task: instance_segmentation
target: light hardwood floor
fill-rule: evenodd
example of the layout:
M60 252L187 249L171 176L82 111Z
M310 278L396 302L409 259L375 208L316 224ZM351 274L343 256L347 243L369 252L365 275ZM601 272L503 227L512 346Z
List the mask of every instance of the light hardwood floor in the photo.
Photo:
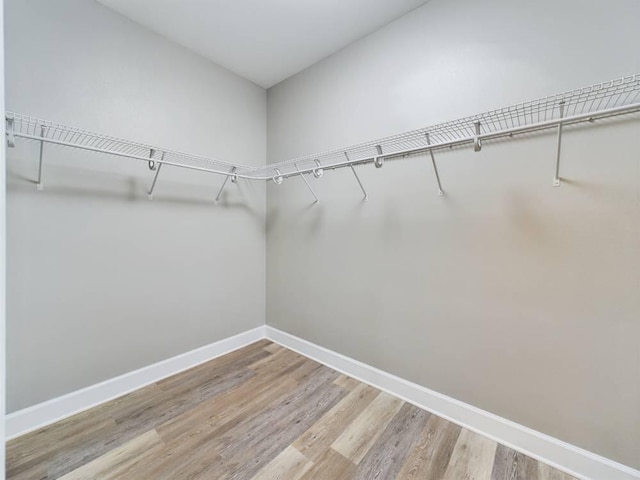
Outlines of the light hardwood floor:
M265 340L254 344L90 410L9 442L7 448L7 479L90 479L176 480L183 479L238 480L337 480L344 479L377 480L411 479L420 480L569 480L573 478L521 454Z

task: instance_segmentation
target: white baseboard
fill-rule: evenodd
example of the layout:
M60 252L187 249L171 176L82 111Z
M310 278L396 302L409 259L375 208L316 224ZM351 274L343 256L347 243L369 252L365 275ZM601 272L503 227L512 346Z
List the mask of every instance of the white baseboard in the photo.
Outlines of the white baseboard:
M148 366L82 389L15 412L6 416L5 426L7 440L40 428L123 395L220 356L265 338L265 327L261 326L256 328Z
M266 326L266 337L270 340L338 371L400 398L410 403L543 462L581 479L590 480L640 480L640 471L634 469L493 414L403 379L269 326Z
M398 397L408 402L568 473L578 478L588 480L640 480L640 471L631 468L575 446L398 377L269 326L262 326L114 378L10 414L6 416L6 440L11 439L93 407L257 341L266 338L336 370Z

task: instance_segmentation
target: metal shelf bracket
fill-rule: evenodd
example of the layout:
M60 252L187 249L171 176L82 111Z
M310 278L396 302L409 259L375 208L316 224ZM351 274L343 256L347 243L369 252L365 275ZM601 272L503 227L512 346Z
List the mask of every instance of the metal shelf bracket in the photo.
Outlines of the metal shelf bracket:
M314 191L308 181L298 167L296 163L294 165L300 176L304 181L315 200L314 204L315 203L319 203L319 199Z
M41 139L39 149L39 159L38 178L36 188L38 191L42 191L44 187L43 186L42 178L43 168L43 159L44 141ZM45 127L43 124L40 128L40 135L43 139L45 136Z
M162 161L164 158L165 153L164 150L161 154L161 159L158 161L154 161L155 167L155 174L149 191L148 192L148 199L151 200L153 199L153 194L158 178L161 168L163 164ZM149 163L151 169L151 160ZM155 153L154 149L152 152Z
M429 151L437 183L438 189L438 195L443 197L444 193L441 183L433 151L432 147L431 149L430 147ZM427 145L431 145L430 136L429 138L429 133L425 133Z
M367 193L355 169L353 165L354 164L349 163L349 165L364 195L363 201L367 202L369 198ZM348 163L349 162L350 162L349 156L347 152L344 152L344 155Z
M483 142L533 132L544 131L557 131L556 161L553 185L557 187L561 184L560 167L563 128L604 118L640 113L640 74L635 74L465 117L359 144L258 167L238 164L127 140L17 113L5 112L6 130L6 145L14 148L16 138L39 142L40 152L37 183L39 190L43 184L43 159L45 143L144 162L155 174L148 194L151 199L163 165L226 176L234 183L240 178L255 181L271 181L279 185L288 177L301 176L316 199L315 195L306 175L312 174L319 179L327 171L350 167L367 201L368 195L354 166L372 163L380 169L386 160L429 152L440 195L444 194L433 149L439 149L470 146L477 152L481 150Z
M237 183L237 175L235 175L236 167L232 167L230 171L231 175L227 175L224 180L215 199L214 204L216 204L217 205L220 199L224 189L229 179L231 178L232 182L233 183Z
M561 183L559 173L560 167L561 151L561 147L563 128L563 124L562 122L558 124L557 139L556 162L555 171L555 175L553 181L553 187L559 187ZM561 120L564 116L565 101L562 101L559 103L560 115Z

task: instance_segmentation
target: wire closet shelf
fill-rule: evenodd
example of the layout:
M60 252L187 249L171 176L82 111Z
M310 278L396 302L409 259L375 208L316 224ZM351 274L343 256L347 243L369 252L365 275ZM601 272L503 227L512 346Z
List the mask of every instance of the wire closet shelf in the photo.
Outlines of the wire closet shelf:
M82 149L107 154L149 162L153 164L159 163L192 169L227 175L233 167L238 167L238 164L149 145L93 132L79 128L12 112L6 112L7 134L9 138L9 146L12 146L11 133L15 137ZM242 166L246 172L253 172L256 167Z
M353 146L301 157L259 167L253 167L153 146L92 132L82 129L12 112L6 112L8 146L13 146L16 138L21 138L54 144L124 157L148 162L151 169L156 171L151 194L161 166L168 165L223 175L228 179L273 180L279 184L287 177L300 176L306 181L304 174L322 175L324 169L334 169L369 163L381 167L385 159L429 151L437 177L437 171L433 151L441 148L472 144L477 152L481 149L483 140L554 128L558 128L558 148L555 183L559 184L558 173L562 130L563 126L607 117L632 113L640 111L640 73L617 79L459 119ZM363 191L362 183L352 168ZM438 188L442 191L438 176ZM42 168L42 147L40 163Z
M530 101L388 137L345 148L307 156L268 165L253 174L263 178L273 178L276 167L284 177L310 172L319 167L318 163L325 168L342 167L350 165L374 162L378 158L390 158L453 146L474 144L476 150L480 149L482 140L553 128L558 126L590 121L600 118L640 111L640 74L625 77Z

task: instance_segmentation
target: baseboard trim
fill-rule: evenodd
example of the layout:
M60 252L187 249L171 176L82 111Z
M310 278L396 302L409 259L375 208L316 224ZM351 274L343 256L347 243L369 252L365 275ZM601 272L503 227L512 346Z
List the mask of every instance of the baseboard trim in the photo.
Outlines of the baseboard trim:
M261 326L233 336L116 377L82 389L12 413L5 417L6 439L8 440L40 428L116 398L190 368L228 353L265 338L265 327Z
M410 403L543 462L583 480L640 480L640 471L634 469L483 410L378 369L270 326L265 326L266 338L272 341L336 370L398 397Z
M575 446L406 380L270 326L261 326L256 328L111 379L10 414L5 417L6 439L9 440L86 410L265 338L270 340L336 370L398 397L410 403L552 466L583 480L640 480L640 471Z

